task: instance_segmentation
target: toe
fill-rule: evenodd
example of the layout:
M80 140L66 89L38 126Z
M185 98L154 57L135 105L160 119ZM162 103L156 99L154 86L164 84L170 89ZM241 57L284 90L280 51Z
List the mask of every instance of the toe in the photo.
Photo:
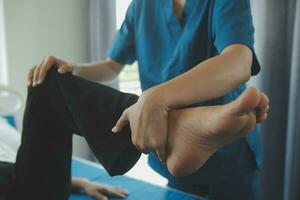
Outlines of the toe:
M257 120L258 123L262 123L261 122L266 120L269 110L269 105L267 105L263 107L258 109L256 112L256 116Z
M269 105L269 99L266 94L262 93L261 94L261 100L259 106L260 107L267 107L265 106Z
M267 118L268 117L268 113L265 113L257 117L257 123L261 123L264 122Z
M269 99L266 94L262 93L260 93L261 99L260 97L260 101L258 105L255 110L256 118L257 123L260 123L266 120L269 110Z
M260 92L254 87L250 87L240 95L240 96L237 100L233 101L231 105L232 107L233 112L238 115L243 115L243 114L255 111L256 108L259 107L261 100L262 97Z
M263 95L267 105L268 104L270 103L269 97L264 93L261 94Z

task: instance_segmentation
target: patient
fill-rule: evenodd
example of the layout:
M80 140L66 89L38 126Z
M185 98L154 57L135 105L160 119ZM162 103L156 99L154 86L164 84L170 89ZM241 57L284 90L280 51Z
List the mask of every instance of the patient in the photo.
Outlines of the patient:
M16 157L17 149L19 148L21 141L21 134L7 123L5 120L0 117L0 187L3 183L7 177L8 178L13 170ZM71 191L78 193L82 192L98 200L103 200L107 199L107 196L125 198L128 193L127 191L119 187L109 185L90 181L88 179L77 177L73 177L71 183L72 181L72 186Z
M9 199L17 199L21 197L28 199L39 199L42 195L44 199L59 200L68 199L70 180L70 168L72 148L72 137L74 133L83 136L86 140L97 158L111 176L123 174L134 166L141 154L132 143L130 126L126 125L119 133L114 133L110 130L125 110L139 100L137 95L124 93L97 83L91 82L75 76L69 73L64 76L58 73L53 67L48 73L44 83L36 87L29 87L27 102L24 118L21 147L18 152L14 176L8 185L4 195ZM249 88L239 98L226 105L199 107L180 109L171 111L169 115L168 152L167 166L171 174L175 176L184 176L194 172L205 164L212 154L222 147L246 135L256 124L266 119L268 110L268 99L265 95L254 88Z

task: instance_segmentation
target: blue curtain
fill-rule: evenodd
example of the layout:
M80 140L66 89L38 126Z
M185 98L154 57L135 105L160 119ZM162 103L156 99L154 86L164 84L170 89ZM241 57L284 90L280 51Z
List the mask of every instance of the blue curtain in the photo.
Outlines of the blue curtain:
M106 58L106 51L114 37L116 30L116 11L115 0L87 0L87 24L86 28L87 32L87 53L86 57L88 62L92 62L101 61ZM77 143L77 149L80 149L79 152L86 152L83 158L96 161L95 157L89 147L83 139L77 136L74 136ZM118 87L118 80L108 84L110 86L116 88Z
M116 5L115 0L89 0L88 4L88 28L87 26L88 32L88 51L87 57L90 62L100 61L106 58L106 54L107 50L111 43L115 35L116 31ZM108 83L109 86L116 88L118 88L118 82L117 80L111 83Z
M106 51L110 44L115 34L116 28L116 17L115 0L89 0L88 7L88 57L89 61L93 61L102 60L106 58Z
M254 79L255 84L263 90L270 98L270 111L268 120L261 126L265 154L265 158L262 173L263 200L268 200L299 200L300 176L299 162L300 156L300 129L299 125L300 113L300 104L299 100L300 94L300 15L299 0L277 1L272 0L256 1L252 0L252 4L253 8L254 22L256 29L256 49L262 65L262 70L260 75Z
M296 8L294 25L293 46L292 57L290 86L289 95L290 93L289 108L288 125L287 140L285 174L285 181L284 194L285 200L300 200L300 100L300 38L300 2L297 0L295 8Z

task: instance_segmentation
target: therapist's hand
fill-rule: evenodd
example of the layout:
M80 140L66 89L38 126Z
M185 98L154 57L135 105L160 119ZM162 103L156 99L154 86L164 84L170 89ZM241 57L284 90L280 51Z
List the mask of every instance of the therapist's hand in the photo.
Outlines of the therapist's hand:
M131 128L132 134L132 141L135 146L142 152L147 154L151 152L156 154L162 162L165 162L167 157L167 150L166 146L167 142L168 126L168 107L164 103L163 96L157 88L152 88L142 93L137 102L130 107L125 110L120 118L115 125L112 130L115 134L119 132L129 123Z
M31 68L28 74L28 86L36 86L43 83L44 80L48 71L54 66L58 67L58 72L62 74L73 71L75 65L74 64L70 64L65 61L60 59L53 56L48 56L40 61L40 63Z

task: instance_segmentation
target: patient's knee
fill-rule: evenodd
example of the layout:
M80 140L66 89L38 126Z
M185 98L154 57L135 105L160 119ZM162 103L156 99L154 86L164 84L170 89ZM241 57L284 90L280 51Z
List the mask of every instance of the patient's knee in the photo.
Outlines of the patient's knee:
M28 96L43 98L45 98L51 94L55 88L57 88L56 84L56 79L57 73L58 73L56 69L53 68L49 70L43 82L39 85L32 87L34 86L29 86L28 89Z

